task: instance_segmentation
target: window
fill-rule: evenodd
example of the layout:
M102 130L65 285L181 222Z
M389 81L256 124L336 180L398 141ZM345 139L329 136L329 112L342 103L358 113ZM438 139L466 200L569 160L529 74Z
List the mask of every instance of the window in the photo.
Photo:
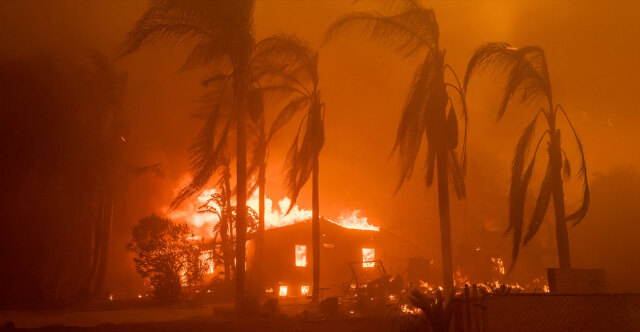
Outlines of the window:
M307 252L306 245L295 245L295 266L304 267L308 266L307 265L307 261L306 256L307 258Z
M375 266L375 262L373 262L375 259L375 250L371 248L362 248L363 266L365 268L370 268Z
M279 288L279 296L287 296L287 290L289 288L285 285L281 285Z
M304 296L308 296L310 293L310 286L308 285L302 285L301 288L301 295Z

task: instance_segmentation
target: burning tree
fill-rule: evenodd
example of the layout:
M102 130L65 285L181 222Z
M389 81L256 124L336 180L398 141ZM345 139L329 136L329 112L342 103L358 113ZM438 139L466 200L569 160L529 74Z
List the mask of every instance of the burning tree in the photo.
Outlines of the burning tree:
M586 166L582 144L569 118L561 105L553 103L551 87L546 58L542 48L533 46L517 49L506 43L487 43L477 48L469 62L464 81L465 90L472 75L481 70L491 68L497 72L506 74L507 83L497 116L497 120L501 119L505 112L509 103L519 91L521 103L541 102L542 106L536 113L533 119L526 127L516 147L512 165L509 214L510 223L508 230L513 232L513 247L511 269L515 264L521 244L525 245L535 236L541 225L551 200L553 200L556 223L556 235L559 264L561 268L570 268L570 259L567 223L573 221L573 226L577 225L585 216L589 207L590 197L586 171ZM580 163L578 175L583 185L583 193L582 204L575 212L567 216L565 210L565 201L563 183L563 171L565 180L571 176L570 162L561 143L561 132L558 126L563 116L566 121L577 143ZM546 174L540 187L535 207L526 232L523 238L525 201L536 160L537 152L546 137L548 158ZM539 138L534 150L530 153L531 144L535 136L535 130L541 115L544 117L546 129Z
M207 269L199 259L195 260L189 258L199 257L199 247L192 242L192 234L186 224L177 224L170 220L156 215L152 215L141 219L132 231L132 242L127 244L127 250L134 252L136 256L134 260L136 271L149 280L155 295L160 301L174 301L180 298L183 281L189 284L193 284L202 279L202 271Z
M221 193L213 193L210 198L200 208L199 213L213 213L218 217L218 221L213 227L214 260L223 263L225 268L225 280L230 280L234 265L235 258L234 254L237 243L235 235L233 231L235 228L237 216L237 207L230 205L229 201L230 192L224 191ZM258 224L258 214L251 207L247 207L247 214L246 219L248 223L247 235L250 238L256 233ZM218 238L222 239L218 244Z
M157 41L178 43L186 41L192 42L194 46L182 69L188 69L207 66L216 70L206 82L221 85L230 92L224 96L230 96L228 111L233 116L222 116L220 103L208 113L205 124L193 147L194 155L192 166L194 176L191 184L182 190L176 200L174 206L203 189L211 177L221 166L221 158L233 129L236 129L237 208L240 212L236 225L237 242L246 242L247 160L246 118L253 102L249 92L250 82L249 63L255 44L253 22L254 0L227 1L223 0L212 1L192 0L154 0L129 33L121 49L120 56L133 53L146 43ZM244 264L240 263L236 271L236 307L241 309L245 296L245 275ZM245 262L245 246L236 246L236 257L239 262Z
M427 139L426 170L426 183L427 189L432 186L437 164L438 197L441 239L443 279L446 293L450 293L453 288L453 278L449 197L449 180L458 199L463 199L466 194L464 180L466 165L466 139L468 119L462 85L452 67L445 62L445 50L440 50L439 37L439 27L433 10L422 6L416 1L405 0L394 2L397 13L387 16L377 13L351 13L339 19L331 25L326 34L326 41L349 31L356 31L369 35L372 39L393 47L398 52L407 57L422 52L426 52L425 58L415 72L412 84L403 109L393 152L398 152L400 161L401 175L397 190L411 177L423 138ZM464 129L460 158L457 151L459 147L459 120L457 112L461 114ZM454 79L454 84L446 81L447 70ZM454 102L448 91L453 92L453 97L459 99L458 104Z

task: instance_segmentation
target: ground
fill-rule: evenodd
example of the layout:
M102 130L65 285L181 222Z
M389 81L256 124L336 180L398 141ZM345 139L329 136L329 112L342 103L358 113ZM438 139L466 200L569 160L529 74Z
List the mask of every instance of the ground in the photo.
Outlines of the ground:
M281 314L274 316L237 317L233 315L230 304L209 304L187 307L162 307L112 308L108 310L97 310L85 311L68 309L55 311L0 311L0 324L9 321L14 322L17 330L52 331L241 331L261 332L292 331L365 331L370 332L395 330L392 326L394 322L383 316L374 317L352 317L345 315L332 318L321 318L316 315L306 315L304 305L284 305L280 307Z

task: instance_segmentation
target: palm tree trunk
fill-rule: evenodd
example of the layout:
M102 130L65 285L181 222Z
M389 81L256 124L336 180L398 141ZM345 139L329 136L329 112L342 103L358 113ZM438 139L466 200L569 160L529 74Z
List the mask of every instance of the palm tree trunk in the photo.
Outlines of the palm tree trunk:
M562 155L560 142L561 142L560 130L557 130L555 134L551 136L549 151L550 156L549 160L551 168L551 172L553 191L553 198L556 221L556 236L559 264L560 268L571 268L570 257L570 250L567 226L565 220L565 211L562 172Z
M439 210L441 241L442 263L443 282L445 294L449 294L454 290L453 286L452 252L450 214L448 184L447 153L447 148L445 144L437 153L438 196Z
M266 163L263 162L259 168L258 179L259 201L259 212L258 228L254 258L255 274L255 286L257 287L256 294L258 295L262 295L264 290L263 283L263 256L265 223L265 202L266 194L265 190L266 184L266 178L265 174L266 170Z
M230 176L229 163L227 163L225 172L224 177L224 191L225 207L224 211L227 211L223 214L224 218L218 222L222 223L221 224L221 245L223 257L223 261L225 273L225 281L230 281L231 275L231 253L232 249L230 245L230 230L229 223L231 207L231 201L230 203L231 193Z
M238 93L236 101L237 113L237 201L236 228L236 244L235 248L236 254L236 261L235 276L236 282L235 305L235 309L242 309L245 295L245 260L246 248L245 246L247 229L246 224L247 211L246 206L246 169L247 165L246 158L246 114L244 96L241 89L234 89Z
M319 211L319 159L316 154L313 161L312 188L312 239L313 261L313 280L312 301L313 305L319 303L320 292L320 288L319 284L320 280L320 234Z

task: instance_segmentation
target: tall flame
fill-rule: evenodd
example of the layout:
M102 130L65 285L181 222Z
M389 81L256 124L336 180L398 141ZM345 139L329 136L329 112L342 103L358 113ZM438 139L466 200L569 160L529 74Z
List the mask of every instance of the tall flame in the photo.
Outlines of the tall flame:
M168 217L177 221L186 223L193 226L195 232L202 236L211 237L211 229L219 220L215 214L209 213L198 213L201 206L205 204L216 191L215 189L206 189L196 198L185 202L180 209L172 210L168 215ZM312 218L312 211L300 208L295 204L287 215L285 213L289 208L291 201L287 196L279 201L277 208L274 208L272 199L265 198L265 228L268 229L281 227L308 220ZM345 228L365 230L379 231L379 227L372 225L368 222L368 218L360 215L360 210L354 210L341 214L335 221L326 219ZM256 192L247 200L247 205L256 211L259 211L259 198ZM189 179L180 180L181 184L186 184ZM232 205L236 201L232 199Z

